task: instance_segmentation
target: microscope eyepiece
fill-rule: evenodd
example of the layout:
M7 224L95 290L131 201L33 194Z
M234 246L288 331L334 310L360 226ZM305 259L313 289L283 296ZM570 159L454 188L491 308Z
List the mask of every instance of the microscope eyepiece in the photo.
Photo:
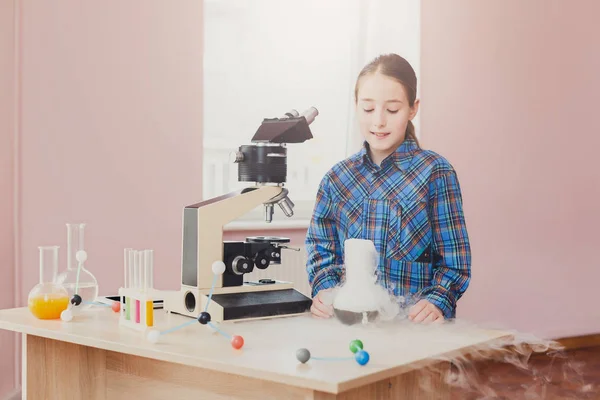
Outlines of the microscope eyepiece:
M314 120L319 113L317 109L314 107L310 107L310 108L303 112L301 116L305 117L306 120L308 125L310 125Z
M291 110L285 113L283 117L281 117L281 119L290 118L300 117L299 116L298 110L292 109Z

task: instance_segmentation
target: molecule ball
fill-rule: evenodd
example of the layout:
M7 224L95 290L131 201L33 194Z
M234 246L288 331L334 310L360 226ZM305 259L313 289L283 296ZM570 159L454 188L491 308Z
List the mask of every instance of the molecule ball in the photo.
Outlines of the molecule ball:
M76 306L80 305L82 301L82 297L77 294L76 294L72 297L71 302L71 304L74 304Z
M117 313L120 311L121 303L118 301L116 301L112 303L111 307L114 312Z
M298 349L296 352L296 357L298 360L300 362L304 364L304 363L308 362L311 356L310 352L308 349L302 348L303 349Z
M359 350L355 355L355 360L361 365L366 365L369 361L370 357L368 353L367 352L363 350Z
M198 318L198 322L203 325L205 325L209 322L211 321L211 315L207 312L201 312Z
M350 343L349 347L353 354L354 353L358 353L356 352L363 349L363 343L359 340L354 340Z
M217 261L212 264L212 270L214 274L219 275L223 274L224 273L226 268L225 264L221 261Z
M76 260L79 262L85 262L87 259L87 252L83 250L80 250L76 252Z
M243 337L235 335L234 335L231 340L231 344L234 349L240 349L242 348L244 344L244 340Z
M73 313L68 309L67 309L61 312L61 320L67 322L71 321L73 317Z
M157 343L159 339L160 335L160 331L156 330L152 330L147 334L147 338L149 342L153 343Z

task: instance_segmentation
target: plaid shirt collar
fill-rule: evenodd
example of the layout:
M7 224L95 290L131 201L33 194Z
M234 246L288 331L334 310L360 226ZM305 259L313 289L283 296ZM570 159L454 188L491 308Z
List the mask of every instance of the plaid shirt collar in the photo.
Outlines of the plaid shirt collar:
M367 141L364 141L361 149L355 159L355 165L364 165L372 170L385 169L391 163L395 163L401 171L405 171L409 166L413 156L419 148L416 142L411 139L405 139L398 147L395 151L383 160L380 167L374 163L369 155L369 145Z

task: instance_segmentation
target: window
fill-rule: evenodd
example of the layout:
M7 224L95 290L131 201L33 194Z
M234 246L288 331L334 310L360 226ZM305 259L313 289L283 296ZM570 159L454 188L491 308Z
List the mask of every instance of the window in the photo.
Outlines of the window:
M304 143L288 145L288 173L286 185L290 192L289 197L295 204L293 219L306 221L310 218L319 181L331 166L358 150L362 141L355 128L353 110L353 92L356 77L363 66L376 55L385 52L397 52L409 60L418 73L419 39L419 3L412 0L301 0L204 0L204 33L203 186L204 198L211 198L249 185L237 181L237 167L228 156L241 145L248 144L264 118L279 117L292 108L301 113L312 105L320 111L311 127L314 138ZM239 220L263 222L263 210L261 206ZM273 221L289 220L276 206Z

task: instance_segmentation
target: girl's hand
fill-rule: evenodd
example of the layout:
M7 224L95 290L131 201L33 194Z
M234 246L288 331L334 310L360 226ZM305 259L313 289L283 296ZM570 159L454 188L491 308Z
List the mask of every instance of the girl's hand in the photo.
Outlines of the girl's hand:
M319 291L313 299L311 309L311 313L315 316L321 318L330 318L333 314L333 307L331 303L327 301L324 301L329 295L333 289L332 288Z
M427 300L423 299L410 308L408 317L411 321L420 323L421 322L427 323L432 322L443 322L444 320L443 314L439 308Z

